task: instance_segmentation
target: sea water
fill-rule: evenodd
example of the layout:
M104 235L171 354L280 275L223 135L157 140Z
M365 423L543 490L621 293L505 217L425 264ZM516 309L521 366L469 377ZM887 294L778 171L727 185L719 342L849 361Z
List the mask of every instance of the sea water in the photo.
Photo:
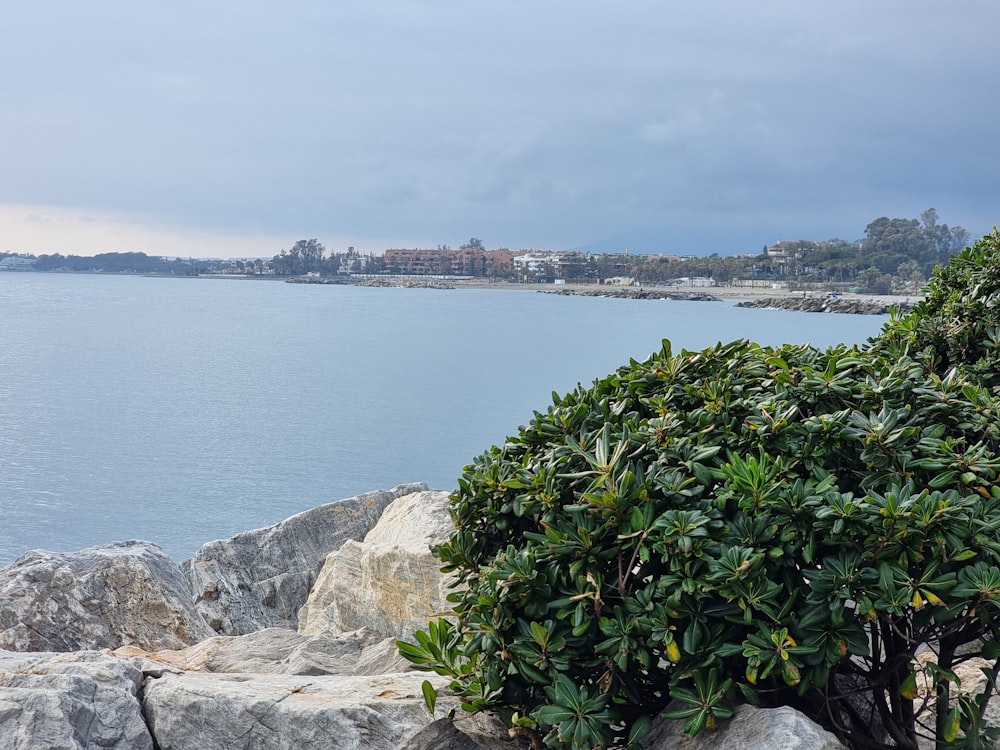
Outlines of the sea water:
M281 282L70 274L0 273L0 565L33 548L67 551L116 540L143 538L160 544L179 561L207 541L274 522L320 504L404 482L424 481L434 488L453 490L465 464L549 406L552 392L564 393L657 350L666 337L678 352L744 337L768 344L861 342L878 332L886 318L736 308L732 302L679 302L578 297L492 289L445 290L285 284Z

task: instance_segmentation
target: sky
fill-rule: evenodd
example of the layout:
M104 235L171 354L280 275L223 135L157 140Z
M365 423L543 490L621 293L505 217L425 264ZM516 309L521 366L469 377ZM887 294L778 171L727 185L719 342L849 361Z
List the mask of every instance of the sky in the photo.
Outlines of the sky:
M459 245L475 237L494 247L692 254L754 252L781 239L860 239L868 223L879 216L915 218L932 206L944 224L963 226L974 239L1000 224L1000 99L995 92L1000 73L1000 4L990 0L844 0L838 3L629 0L468 1L448 0L173 0L166 2L43 0L8 4L0 34L0 252L87 254L133 251L191 257L271 256L301 239L316 238L332 251Z

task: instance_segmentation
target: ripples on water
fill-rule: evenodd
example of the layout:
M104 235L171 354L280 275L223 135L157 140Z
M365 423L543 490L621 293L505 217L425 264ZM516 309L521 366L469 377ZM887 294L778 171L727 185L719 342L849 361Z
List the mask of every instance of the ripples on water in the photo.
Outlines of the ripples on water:
M177 560L190 555L204 542L277 521L299 511L361 492L417 480L445 490L453 488L464 464L548 407L552 391L564 392L608 373L631 358L644 359L668 337L677 351L745 337L768 344L861 342L878 331L885 318L737 309L730 303L646 301L559 296L517 291L392 289L286 284L274 282L15 273L0 274L0 565L31 548L69 550L120 539L140 538L158 542Z

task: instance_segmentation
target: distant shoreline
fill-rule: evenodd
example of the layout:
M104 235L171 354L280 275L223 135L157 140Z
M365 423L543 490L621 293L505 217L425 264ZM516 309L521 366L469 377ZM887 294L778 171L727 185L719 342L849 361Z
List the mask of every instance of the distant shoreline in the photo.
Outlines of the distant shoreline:
M284 282L312 284L445 289L489 289L507 291L529 291L560 295L653 300L699 301L723 301L736 303L741 307L842 313L887 314L890 308L908 309L922 298L922 294L900 295L878 295L858 293L840 293L830 295L817 291L794 291L784 288L722 285L712 286L667 286L653 285L622 286L586 284L520 283L474 279L439 277L336 277L324 276L313 279L267 275L217 274L201 274L183 277L164 273L133 273L86 271L66 271L65 273L89 275L130 275L160 278L185 278ZM20 269L3 269L9 273L27 272Z
M721 285L708 287L666 286L644 285L624 287L572 284L561 285L545 284L519 284L504 282L493 283L478 281L452 281L453 288L473 288L533 291L555 294L635 299L655 299L705 301L721 301L741 303L737 306L776 309L872 314L887 314L890 308L896 307L906 310L921 299L923 295L880 295L849 293L839 293L834 296L812 291L796 291L780 288Z
M848 293L829 294L817 291L796 291L768 286L676 286L644 285L624 286L584 284L520 283L461 278L435 277L372 277L339 280L332 277L293 277L285 280L294 283L335 284L351 284L360 286L441 289L490 289L504 291L525 291L568 296L584 296L627 299L656 300L733 302L739 307L774 309L792 311L886 315L893 307L907 311L923 295L879 295Z

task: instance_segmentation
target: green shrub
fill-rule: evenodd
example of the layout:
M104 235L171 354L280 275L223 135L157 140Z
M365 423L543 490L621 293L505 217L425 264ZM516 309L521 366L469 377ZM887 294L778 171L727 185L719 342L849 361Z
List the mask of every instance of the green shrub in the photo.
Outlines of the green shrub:
M895 314L877 339L871 342L873 353L891 356L907 353L918 358L933 372L943 376L951 367L961 367L969 377L994 390L1000 387L1000 318L997 308L1000 303L1000 233L995 227L993 232L955 256L947 266L938 269L926 290L926 296L906 315Z
M978 747L992 735L981 720L1000 662L991 666L985 688L968 696L957 690L956 666L974 656L1000 658L1000 435L1000 403L991 392L989 373L972 365L992 355L992 348L950 349L925 322L970 302L959 293L980 287L967 252L945 271L915 319L895 318L868 348L765 347L742 341L674 355L669 348L560 398L502 446L492 448L467 467L450 505L456 532L435 552L457 579L452 622L437 621L399 648L416 666L448 675L468 710L496 710L539 746L575 748L637 747L653 716L665 712L694 733L729 717L736 702L797 706L854 748L916 747L917 736L936 738L940 747ZM996 234L976 251L990 278L998 274ZM979 327L996 324L993 288L976 322ZM914 656L929 649L937 658L920 667Z

